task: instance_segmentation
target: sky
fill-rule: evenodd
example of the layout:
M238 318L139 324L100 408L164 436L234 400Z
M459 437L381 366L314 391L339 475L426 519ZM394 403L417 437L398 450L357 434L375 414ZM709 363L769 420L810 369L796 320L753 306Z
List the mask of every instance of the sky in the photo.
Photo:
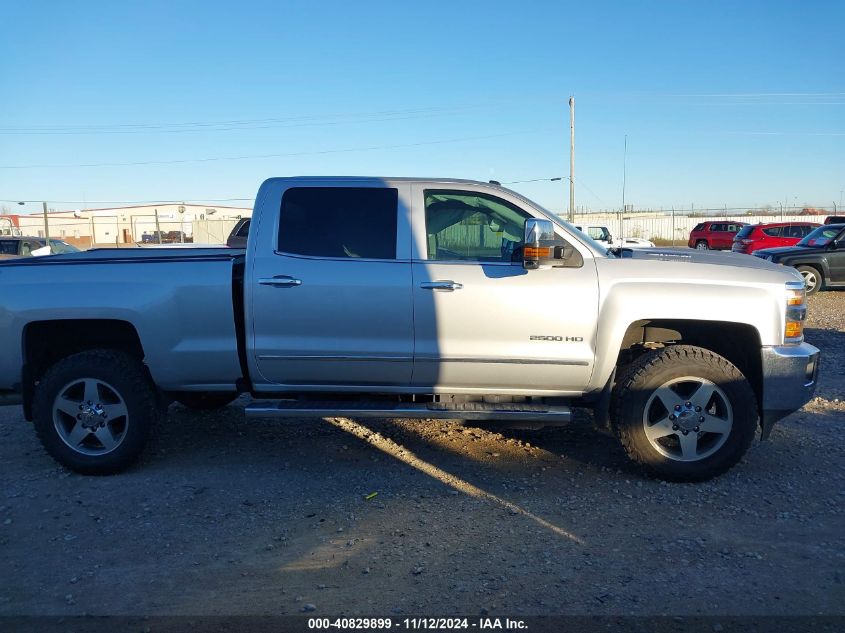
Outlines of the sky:
M636 209L840 205L845 187L845 3L840 1L646 2L395 2L256 2L252 1L46 2L0 0L0 207L19 212L40 210L40 204L15 202L47 200L56 210L112 206L117 202L184 200L248 206L263 179L274 176L315 175L439 176L501 181L556 212L566 211L569 182L541 180L569 175L569 95L576 99L576 205L594 210L619 208L624 199Z

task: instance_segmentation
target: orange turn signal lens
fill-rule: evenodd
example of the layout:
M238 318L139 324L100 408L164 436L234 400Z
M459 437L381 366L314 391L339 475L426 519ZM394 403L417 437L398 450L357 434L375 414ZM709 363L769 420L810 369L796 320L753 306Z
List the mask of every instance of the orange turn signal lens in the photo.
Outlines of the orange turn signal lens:
M552 249L548 247L542 247L524 246L524 258L535 259L551 258L552 254Z
M799 321L787 321L784 334L786 338L797 338L802 335L803 327L803 323Z
M804 290L788 290L787 299L787 305L790 306L796 305L800 305L804 304L805 300L805 294Z

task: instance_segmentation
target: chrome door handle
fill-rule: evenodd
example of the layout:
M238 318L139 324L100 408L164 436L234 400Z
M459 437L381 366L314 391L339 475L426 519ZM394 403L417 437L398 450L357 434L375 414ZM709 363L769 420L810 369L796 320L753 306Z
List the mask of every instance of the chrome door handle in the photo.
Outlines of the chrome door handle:
M281 275L270 278L263 278L258 280L258 283L262 285L267 285L277 287L294 287L302 285L302 281L286 275Z
M421 282L420 287L424 289L443 290L452 291L463 288L463 284L450 280L436 280L438 281L426 282Z

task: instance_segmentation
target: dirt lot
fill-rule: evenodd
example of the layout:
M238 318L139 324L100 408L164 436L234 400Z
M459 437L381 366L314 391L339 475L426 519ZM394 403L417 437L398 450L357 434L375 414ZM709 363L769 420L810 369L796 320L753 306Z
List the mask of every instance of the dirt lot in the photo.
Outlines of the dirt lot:
M647 479L630 467L615 439L593 432L585 419L566 428L536 432L492 432L450 422L362 421L244 422L236 406L205 416L174 406L164 429L142 463L128 474L91 479L62 470L45 454L17 407L0 407L0 566L0 614L276 614L359 615L702 614L845 614L845 449L841 434L845 418L845 292L826 292L811 300L808 340L824 350L818 398L777 426L770 442L754 445L744 462L720 479L701 485L670 485Z

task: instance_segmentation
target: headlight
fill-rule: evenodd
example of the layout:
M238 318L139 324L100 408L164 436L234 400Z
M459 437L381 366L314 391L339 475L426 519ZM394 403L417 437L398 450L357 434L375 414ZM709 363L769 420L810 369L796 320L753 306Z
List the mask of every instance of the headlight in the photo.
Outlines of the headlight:
M806 295L804 282L794 281L786 282L786 297L785 318L784 343L801 343L803 340L803 326L807 311L806 304Z

